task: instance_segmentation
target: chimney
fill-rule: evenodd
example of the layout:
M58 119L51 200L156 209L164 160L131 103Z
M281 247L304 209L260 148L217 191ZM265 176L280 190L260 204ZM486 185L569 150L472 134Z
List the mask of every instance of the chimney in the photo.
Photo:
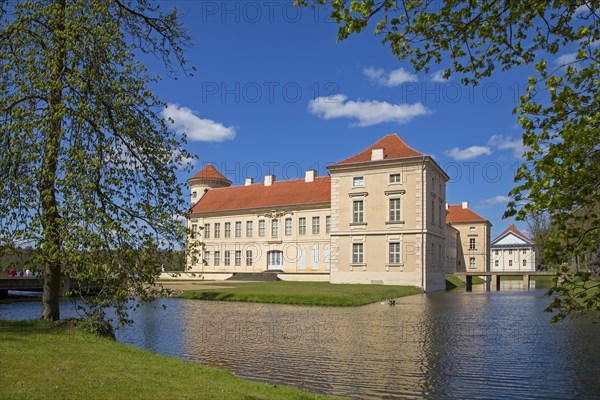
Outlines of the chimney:
M245 181L245 186L248 186L253 184L253 178L246 178Z
M307 170L305 176L305 182L314 182L315 179L317 175L316 172L316 170Z
M463 201L462 204L462 208L464 209L468 209L468 201Z
M384 159L383 148L374 148L372 149L371 160L373 161L378 160L382 160Z
M267 186L271 186L275 180L275 175L267 175L265 176L264 185Z

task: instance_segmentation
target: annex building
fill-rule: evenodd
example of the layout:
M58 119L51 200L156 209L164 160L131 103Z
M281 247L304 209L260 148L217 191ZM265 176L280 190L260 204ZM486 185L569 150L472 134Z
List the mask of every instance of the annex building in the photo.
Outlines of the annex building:
M537 251L535 243L518 230L513 223L510 226L491 242L491 254L492 260L490 268L491 272L520 271L536 271L537 267L536 252Z
M445 273L467 269L489 271L490 223L469 209L467 203L456 206L446 205L446 183L449 177L432 158L410 147L396 133L385 136L363 151L327 167L330 176L319 177L315 170L307 170L304 179L277 181L275 176L267 175L261 183L247 178L244 186L235 186L212 165L208 165L188 180L192 204L187 223L193 239L204 243L201 257L188 257L188 270L201 273L208 279L226 279L237 273L276 271L283 280L326 280L333 283L396 284L419 286L428 291L445 290Z

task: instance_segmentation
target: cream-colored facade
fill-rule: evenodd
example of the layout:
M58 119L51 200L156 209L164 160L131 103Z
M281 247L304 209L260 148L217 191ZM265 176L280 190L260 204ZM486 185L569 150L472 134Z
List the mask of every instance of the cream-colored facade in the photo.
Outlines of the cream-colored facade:
M191 265L194 272L229 274L243 272L281 271L287 273L325 273L329 271L331 249L330 236L326 228L330 210L328 204L270 210L271 209L251 209L234 212L220 212L190 218L190 229L197 227L197 238L203 242L204 246L202 258Z
M328 167L329 177L317 177L315 171L307 171L304 180L278 182L271 174L261 183L246 182L245 186L229 187L230 182L211 166L189 180L193 204L188 224L196 240L204 244L201 259L188 259L188 268L192 271L203 273L207 279L224 279L235 273L278 271L282 279L312 280L328 280L335 283L398 284L418 286L428 291L444 290L445 286L445 272L454 272L465 263L464 239L474 234L479 238L487 238L487 245L478 247L477 268L485 269L489 239L489 223L473 232L469 230L472 225L447 224L446 191L447 175L432 158L409 147L396 135L387 135L364 151Z
M448 177L430 157L422 156L387 161L377 160L339 165L329 166L332 182L331 198L332 230L331 236L332 246L338 250L332 260L331 283L374 283L409 284L433 290L442 290L444 282L444 251L446 238L445 203L445 187ZM362 217L357 219L356 210L358 203L363 208Z

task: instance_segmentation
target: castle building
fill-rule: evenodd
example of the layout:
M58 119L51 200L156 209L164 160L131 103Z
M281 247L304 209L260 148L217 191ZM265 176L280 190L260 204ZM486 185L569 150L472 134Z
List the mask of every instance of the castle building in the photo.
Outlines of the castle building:
M490 262L489 258L490 250L490 243L491 223L486 219L477 214L468 207L468 203L466 201L459 205L449 205L447 208L448 211L446 220L448 224L448 231L450 254L455 256L448 259L447 268L447 273L464 272L483 272L490 271Z
M455 250L455 264L464 265L464 253L470 261L471 252L465 252L457 241L471 238L470 226L476 226L476 240L482 240L476 250L484 253L489 243L489 221L467 221L467 231L464 236L459 218L447 225L446 192L447 175L432 158L410 147L396 133L384 137L358 154L328 166L329 177L318 177L315 170L307 170L304 179L277 181L275 175L266 175L263 182L255 183L248 178L243 186L234 186L210 164L189 180L192 204L187 223L194 239L204 243L202 259L188 258L188 270L201 273L209 279L225 279L239 273L277 271L281 279L296 280L323 280L335 283L369 283L411 285L421 287L428 291L443 290L445 286L445 273L457 266L449 266L448 246L450 236L462 250ZM477 268L485 269L487 255L475 255Z
M491 272L519 271L535 271L537 266L536 261L536 247L534 242L528 238L517 229L513 223L508 228L495 238L491 243Z

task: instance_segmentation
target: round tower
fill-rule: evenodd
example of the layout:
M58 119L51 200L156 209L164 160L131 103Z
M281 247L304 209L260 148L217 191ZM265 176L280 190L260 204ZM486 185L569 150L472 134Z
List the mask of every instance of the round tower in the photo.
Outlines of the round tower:
M231 181L224 176L214 167L210 164L207 164L202 170L187 180L188 184L190 188L191 202L192 205L199 201L209 189L223 187L227 187L231 185Z

